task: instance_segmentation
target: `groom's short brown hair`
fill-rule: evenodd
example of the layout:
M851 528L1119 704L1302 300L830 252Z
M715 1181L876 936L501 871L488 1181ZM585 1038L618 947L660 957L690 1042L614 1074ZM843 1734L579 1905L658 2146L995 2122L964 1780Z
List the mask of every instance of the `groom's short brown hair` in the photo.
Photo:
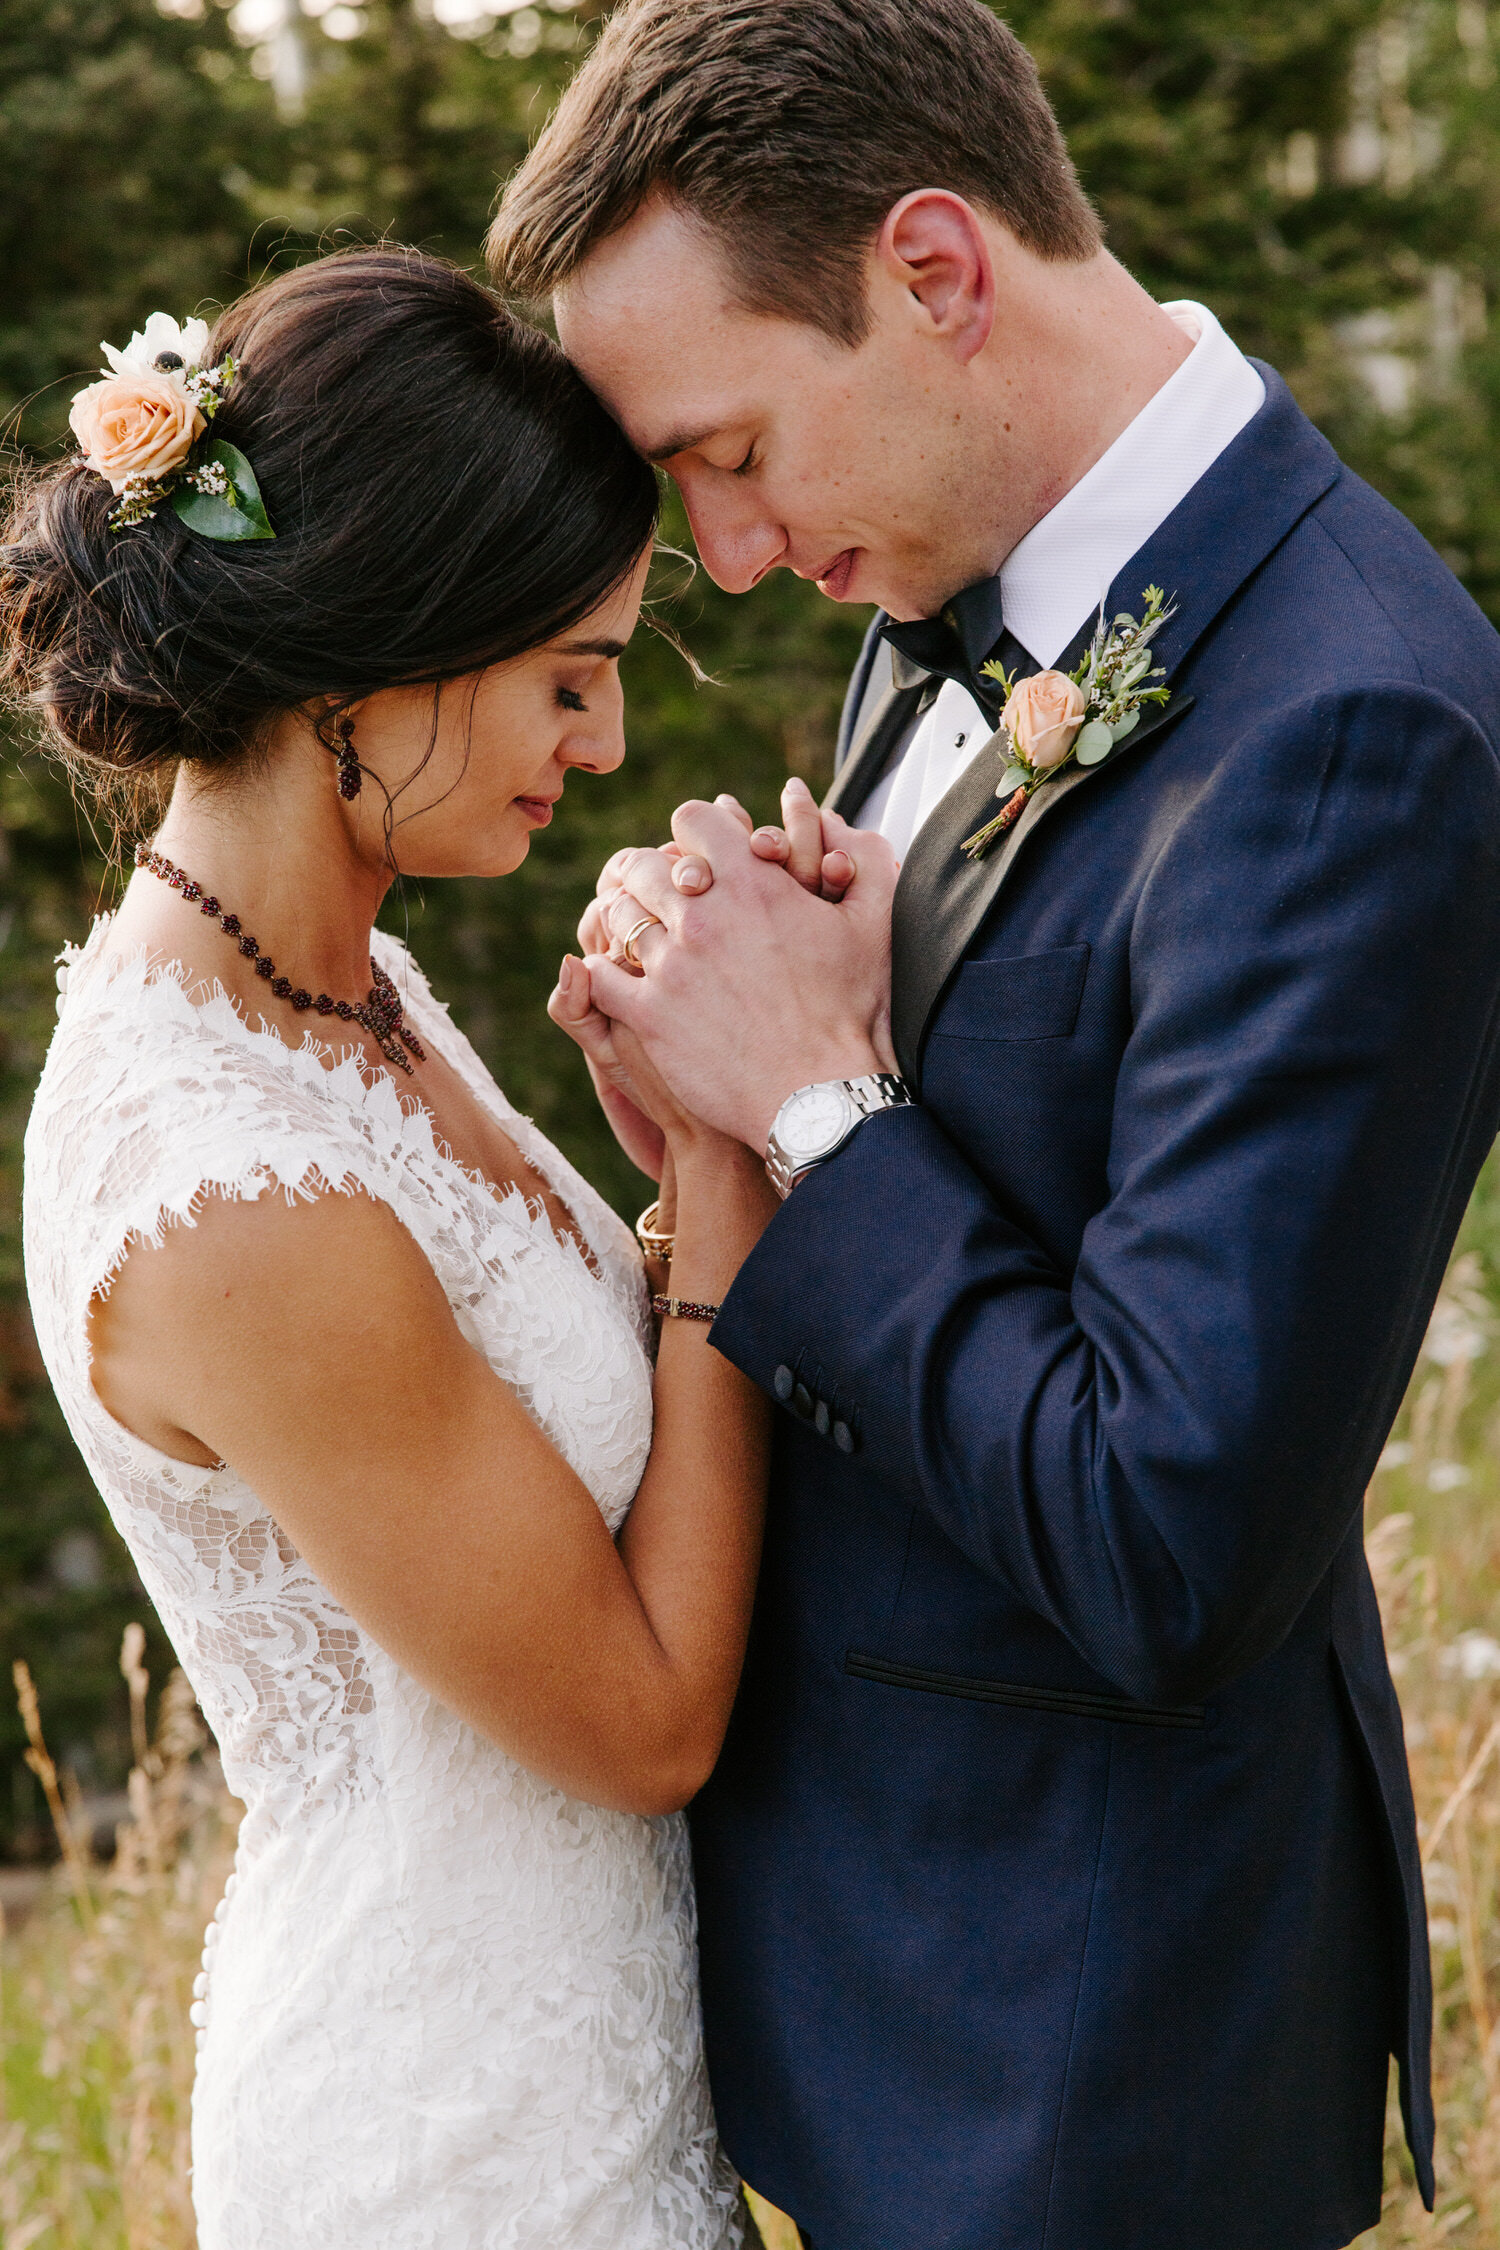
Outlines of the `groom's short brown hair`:
M726 255L740 302L748 309L806 321L852 347L867 333L866 257L887 211L905 194L924 187L954 191L1004 222L1025 246L1050 261L1086 260L1100 247L1100 225L1081 188L1029 53L982 0L629 0L610 20L527 159L508 184L488 240L491 262L500 283L531 300L547 297L656 190L667 194L707 226Z

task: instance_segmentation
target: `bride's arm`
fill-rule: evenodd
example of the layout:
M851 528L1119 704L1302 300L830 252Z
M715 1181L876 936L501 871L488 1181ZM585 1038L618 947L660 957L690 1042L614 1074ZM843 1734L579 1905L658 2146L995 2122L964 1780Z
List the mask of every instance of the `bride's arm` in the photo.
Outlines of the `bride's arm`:
M758 1556L768 1440L765 1400L708 1342L702 1324L669 1320L661 1343L654 1447L624 1535L615 1545L591 1496L514 1393L464 1339L429 1263L389 1209L361 1194L330 1193L308 1202L207 1200L194 1227L170 1229L162 1247L136 1246L92 1318L95 1384L106 1407L141 1436L183 1459L223 1457L245 1478L329 1588L373 1638L430 1690L532 1770L584 1799L651 1814L681 1806L709 1775L723 1737L743 1655ZM679 1201L674 1293L718 1302L766 1221L768 1191L760 1166L734 1145L681 1129L673 1134Z
M662 1320L655 1384L655 1432L650 1462L618 1541L622 1559L657 1644L692 1688L686 1772L671 1787L673 1801L685 1802L706 1779L718 1755L740 1675L758 1570L768 1469L771 1411L767 1397L709 1343L706 1322L676 1316ZM763 1166L741 1144L705 1134L688 1146L669 1141L676 1175L676 1241L668 1287L676 1299L720 1303L776 1205Z

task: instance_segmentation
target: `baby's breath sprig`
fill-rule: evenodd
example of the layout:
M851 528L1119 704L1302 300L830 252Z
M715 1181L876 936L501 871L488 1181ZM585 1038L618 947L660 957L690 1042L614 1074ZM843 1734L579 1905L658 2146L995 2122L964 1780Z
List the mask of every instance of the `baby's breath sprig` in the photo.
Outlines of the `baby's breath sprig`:
M142 474L129 477L121 488L116 505L108 517L108 525L111 531L117 532L147 519L170 490L170 483L166 480Z
M215 497L231 505L235 504L234 490L226 468L220 460L208 460L182 472L181 481L203 494Z
M211 421L222 405L236 373L236 362L230 354L212 368L195 368L188 370L184 379L184 386L206 419Z

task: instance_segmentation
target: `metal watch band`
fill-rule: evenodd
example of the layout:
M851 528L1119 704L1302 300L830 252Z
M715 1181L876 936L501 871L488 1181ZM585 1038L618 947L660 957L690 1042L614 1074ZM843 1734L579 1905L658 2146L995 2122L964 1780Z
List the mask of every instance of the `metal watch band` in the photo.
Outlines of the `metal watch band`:
M913 1105L914 1098L904 1080L895 1073L876 1073L843 1082L847 1091L864 1116L883 1109Z
M881 1110L913 1105L914 1098L903 1079L892 1073L876 1073L842 1081L822 1082L845 1093L853 1110L838 1137L812 1155L797 1156L788 1151L778 1136L777 1126L789 1104L816 1090L813 1086L797 1089L782 1106L768 1141L765 1159L767 1174L780 1199L785 1200L799 1181L841 1149L863 1119Z

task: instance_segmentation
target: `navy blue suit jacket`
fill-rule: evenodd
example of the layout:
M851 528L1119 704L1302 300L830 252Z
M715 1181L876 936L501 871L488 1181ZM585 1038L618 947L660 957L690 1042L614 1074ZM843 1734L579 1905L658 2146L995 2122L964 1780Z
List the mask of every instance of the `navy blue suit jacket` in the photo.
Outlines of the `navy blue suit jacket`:
M918 833L896 893L893 1008L897 1051L921 1103L870 1119L776 1216L728 1297L713 1342L769 1392L786 1369L761 1595L742 1689L720 1769L693 1809L710 2071L726 2145L749 2179L832 2250L1334 2250L1378 2218L1387 2058L1395 2050L1418 2177L1431 2193L1430 1968L1403 1732L1362 1547L1361 1498L1401 1398L1473 1179L1500 1123L1500 640L1417 532L1343 466L1268 369L1264 408L1113 584L1110 606L1138 611L1149 581L1178 602L1158 645L1175 694L1101 765L1041 789L1003 847L973 866L957 847L994 809L995 760L984 752ZM855 808L918 693L892 688L864 716L835 794Z

